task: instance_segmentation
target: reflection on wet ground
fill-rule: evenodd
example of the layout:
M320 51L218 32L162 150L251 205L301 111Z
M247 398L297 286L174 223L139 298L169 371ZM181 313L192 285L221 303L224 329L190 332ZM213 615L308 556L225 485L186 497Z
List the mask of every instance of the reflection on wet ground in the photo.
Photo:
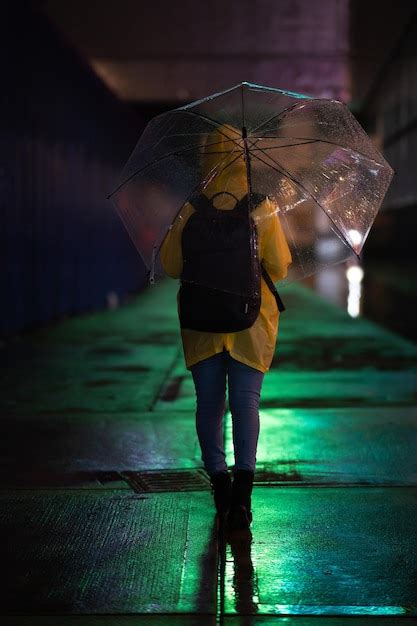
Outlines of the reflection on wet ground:
M346 626L371 626L417 624L417 463L416 450L417 345L350 313L300 286L288 286L275 359L264 381L260 415L261 422L252 505L254 518L250 532L218 537L214 506L195 431L195 394L191 377L182 360L176 314L176 283L167 282L140 295L126 307L79 317L5 343L1 355L8 368L0 385L3 410L0 425L0 524L4 539L1 560L9 580L0 588L3 624L16 626L112 624L162 626L280 626ZM232 419L226 413L224 435L228 467L234 465ZM322 282L333 295L338 283Z
M388 263L383 260L370 260L366 258L361 265L356 261L350 261L324 270L312 277L307 278L303 283L330 301L347 310L352 317L363 316L413 341L417 341L417 326L415 322L415 312L417 308L417 268L414 263Z

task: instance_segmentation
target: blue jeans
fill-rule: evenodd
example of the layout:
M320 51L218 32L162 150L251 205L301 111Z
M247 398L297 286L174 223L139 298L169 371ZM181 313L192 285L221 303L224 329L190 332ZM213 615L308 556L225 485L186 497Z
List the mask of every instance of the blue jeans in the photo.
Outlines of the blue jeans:
M247 469L255 471L257 446L260 427L259 414L259 402L264 373L232 358L226 350L201 361L191 367L197 397L196 427L205 470L209 475L227 470L223 441L223 419L225 411L226 393L226 377L228 380L228 390L229 404L232 417L235 469Z

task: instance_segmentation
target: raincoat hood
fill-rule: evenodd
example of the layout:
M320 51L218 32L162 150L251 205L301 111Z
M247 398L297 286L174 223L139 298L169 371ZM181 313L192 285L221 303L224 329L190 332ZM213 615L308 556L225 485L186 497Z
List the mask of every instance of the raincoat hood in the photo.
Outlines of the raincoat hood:
M210 198L218 192L225 191L234 195L239 199L248 193L248 186L246 166L243 154L242 135L238 129L228 124L223 124L208 134L202 144L202 152L201 163L203 180L208 177L210 181L202 191ZM233 197L226 195L218 197L215 205L219 208L233 208L234 204Z

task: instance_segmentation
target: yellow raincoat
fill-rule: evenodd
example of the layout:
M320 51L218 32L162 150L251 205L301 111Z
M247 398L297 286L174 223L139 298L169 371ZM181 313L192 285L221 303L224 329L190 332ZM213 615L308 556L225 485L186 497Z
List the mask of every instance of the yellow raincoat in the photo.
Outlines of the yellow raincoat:
M205 332L188 329L181 329L181 333L186 366L188 370L198 362L226 349L233 358L263 372L270 368L275 349L278 327L279 312L274 296L262 277L261 288L261 305L259 314L254 324L248 329L231 333L219 333ZM258 231L259 257L274 282L285 277L292 258L273 202L267 197L252 213ZM166 273L173 278L179 278L182 271L181 235L187 220L195 210L189 203L185 203L167 235L161 248L161 260ZM204 194L210 198L219 191L228 191L240 199L248 193L246 167L243 157L239 157L212 180L204 190ZM230 150L231 143L228 137L238 140L241 136L237 130L227 124L211 132L206 140L206 144L217 144L204 150L203 161L203 176L206 176L219 161L218 151ZM227 210L233 208L235 201L230 195L218 195L214 201L216 208ZM228 161L237 158L235 153Z

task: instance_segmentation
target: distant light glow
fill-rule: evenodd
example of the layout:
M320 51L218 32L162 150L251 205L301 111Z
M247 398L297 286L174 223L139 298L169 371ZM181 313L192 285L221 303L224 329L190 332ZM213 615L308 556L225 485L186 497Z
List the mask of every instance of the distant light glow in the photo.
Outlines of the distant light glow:
M346 271L346 276L348 280L348 288L347 311L351 317L358 317L360 314L361 292L361 284L364 274L363 268L358 265L350 265Z
M348 235L351 242L355 245L359 245L362 241L362 236L360 232L354 229L352 229L348 231Z
M363 268L357 265L353 265L348 268L346 272L346 276L347 276L349 282L354 283L359 283L362 281L364 274Z

